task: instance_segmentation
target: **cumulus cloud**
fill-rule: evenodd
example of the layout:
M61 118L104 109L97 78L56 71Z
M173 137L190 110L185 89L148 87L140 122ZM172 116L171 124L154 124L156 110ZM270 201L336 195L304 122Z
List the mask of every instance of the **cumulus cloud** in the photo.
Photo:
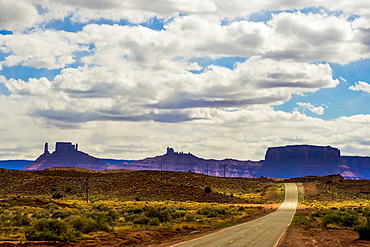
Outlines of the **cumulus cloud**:
M350 85L349 90L358 91L362 91L368 93L370 93L370 84L369 84L365 82L359 81L353 85L351 87Z
M275 42L277 42L274 49L266 51L265 56L276 59L290 59L306 61L328 61L338 63L345 63L369 56L369 52L364 52L366 48L361 41L358 31L354 27L344 16L330 16L322 14L284 13L275 14L269 24L273 29L276 35Z
M325 110L325 108L321 106L315 106L310 103L298 102L297 105L304 110L308 110L318 115L323 115Z
M19 65L40 68L55 69L64 67L75 62L74 56L75 52L86 51L86 47L71 40L71 34L64 32L47 30L45 31L37 31L26 34L18 34L3 36L0 40L0 45L4 45L4 51L11 54L5 57L5 60L0 62L4 66L14 66Z
M349 116L327 121L305 115L306 110L319 116L325 113L325 106L301 102L297 103L297 110L290 113L275 110L271 107L287 102L294 95L304 95L325 88L333 88L346 79L334 79L330 63L347 63L370 57L369 49L370 9L368 1L326 1L298 0L259 1L251 5L239 0L175 1L112 0L90 1L55 0L45 1L28 0L14 1L5 0L0 3L0 29L14 30L13 35L0 35L0 68L11 69L14 65L28 68L59 69L54 78L37 77L24 80L0 75L0 80L12 94L8 96L0 95L2 121L0 128L0 155L9 158L19 156L14 150L23 150L30 156L40 153L39 143L66 140L76 141L82 144L83 150L99 157L131 158L135 159L158 154L167 146L208 158L262 159L267 147L303 143L341 147L350 142L352 150L370 150L363 145L368 138L368 115ZM242 61L229 66L225 66L196 62L206 58L212 60L242 56ZM79 32L59 31L48 27L56 20L83 27ZM163 18L164 30L154 30L144 26L150 18ZM360 81L348 89L370 92L369 84ZM313 13L304 13L298 10L312 6ZM261 15L261 21L253 20L252 14ZM132 24L122 26L121 20ZM122 149L127 153L118 153Z
M201 108L222 108L226 109L245 108L261 105L273 105L280 104L290 99L293 94L301 94L307 92L313 92L321 88L334 87L338 84L338 80L333 80L331 76L332 71L328 65L275 61L267 59L252 58L243 63L239 63L234 70L217 66L211 66L205 73L194 74L187 71L185 65L175 76L171 68L135 70L121 69L126 62L120 65L116 60L116 67L105 67L101 66L72 68L63 69L51 82L45 78L24 80L1 79L13 94L24 95L24 100L29 102L29 114L34 114L38 117L65 122L83 123L93 121L139 121L180 122L208 118L194 109ZM179 68L184 64L180 61ZM169 79L168 74L173 75Z
M30 1L26 0L12 1L14 0L2 0L0 3L0 29L11 30L17 30L15 31L21 30L25 27L30 27L37 23L37 22L41 20L39 16L35 5L33 5Z

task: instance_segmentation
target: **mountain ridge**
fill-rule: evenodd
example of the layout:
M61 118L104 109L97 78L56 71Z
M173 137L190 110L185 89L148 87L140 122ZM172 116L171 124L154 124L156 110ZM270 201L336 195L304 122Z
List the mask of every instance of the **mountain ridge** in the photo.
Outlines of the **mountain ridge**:
M141 160L119 163L115 161L111 164L82 152L77 150L78 144L58 142L56 146L56 150L52 153L49 152L47 144L45 144L44 153L38 157L35 161L21 169L25 171L41 170L57 166L71 166L96 170L119 169L138 170L187 171L221 177L243 177L248 178L265 176L266 177L274 177L287 178L309 176L323 176L331 174L341 174L344 178L359 179L370 179L370 157L352 156L341 156L339 149L328 146L300 145L292 145L277 147L271 147L266 150L265 160L257 161L248 160L244 161L229 158L221 160L199 158L191 153L175 152L173 148L168 147L165 154L146 158Z

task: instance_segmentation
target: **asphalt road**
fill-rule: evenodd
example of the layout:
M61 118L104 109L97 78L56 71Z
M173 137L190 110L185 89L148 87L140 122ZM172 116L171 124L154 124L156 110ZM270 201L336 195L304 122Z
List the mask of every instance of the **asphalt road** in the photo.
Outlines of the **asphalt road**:
M286 228L290 223L296 211L298 200L298 194L297 185L295 184L286 183L285 186L286 192L284 201L277 211L256 220L231 227L216 233L176 245L176 247L193 247L197 246L202 247L221 247L226 246L239 247L243 246L270 247L275 246L281 236L284 232Z

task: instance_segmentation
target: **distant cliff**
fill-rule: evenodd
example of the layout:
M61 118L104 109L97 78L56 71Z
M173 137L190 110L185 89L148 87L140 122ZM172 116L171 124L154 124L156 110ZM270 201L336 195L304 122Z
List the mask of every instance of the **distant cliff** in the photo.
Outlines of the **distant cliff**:
M156 170L179 171L188 171L222 177L224 176L229 177L248 177L246 178L254 177L255 172L259 169L260 162L250 161L240 161L231 159L217 160L199 158L190 153L175 152L173 148L167 148L167 152L163 155L136 161L130 164L122 165L125 169L140 170Z
M102 170L107 169L110 165L96 158L78 150L78 144L73 145L72 143L68 142L57 142L53 153L50 153L48 149L48 143L45 143L44 149L44 153L38 157L35 161L21 169L22 170L27 171L42 170L53 167L60 167L69 166L74 167L87 168L97 170Z
M322 176L330 174L335 174L339 173L340 155L340 151L337 149L329 146L325 147L306 145L291 145L293 146L276 147L268 148L263 164L257 173L257 175L271 177L278 177L287 178L307 176L313 175L318 176Z
M353 177L358 178L363 178L370 179L370 157L349 156L341 156L341 163L342 173L344 177L349 178Z
M341 174L344 178L359 179L370 179L370 157L345 156L341 156L339 149L328 146L294 145L279 147L269 147L265 156L265 160L259 161L242 161L231 159L217 160L200 158L190 153L175 152L173 148L168 147L165 154L128 163L117 164L116 161L111 164L107 163L100 159L91 156L78 150L78 145L67 142L57 142L54 153L49 152L47 142L44 147L44 153L33 162L22 169L26 171L41 170L53 167L60 167L67 166L92 169L96 170L115 169L148 170L188 171L222 177L261 177L259 176L269 177L288 178L310 176L324 176L332 174Z

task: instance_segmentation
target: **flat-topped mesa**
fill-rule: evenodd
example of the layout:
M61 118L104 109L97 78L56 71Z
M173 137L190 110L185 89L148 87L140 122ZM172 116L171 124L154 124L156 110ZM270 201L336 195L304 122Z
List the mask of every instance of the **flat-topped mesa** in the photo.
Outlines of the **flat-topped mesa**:
M173 148L169 147L167 147L167 150L166 155L177 154L174 150Z
M77 142L74 146L71 142L56 142L56 144L55 151L57 152L74 151L78 151L78 146Z
M41 170L53 167L65 167L67 166L72 167L85 168L97 170L102 170L106 169L110 166L103 161L78 150L78 144L73 144L70 142L56 142L55 151L51 153L49 151L48 143L45 143L44 149L44 153L37 158L36 160L25 167L21 170L28 171Z
M340 161L340 150L329 146L325 146L299 145L287 145L289 146L277 147L270 147L267 151L265 157L266 162L272 161L287 160L300 160L298 161L307 160L317 160L324 161L322 160L338 162Z
M319 176L323 176L331 174L337 174L341 171L339 166L341 158L339 149L328 146L297 145L290 145L292 146L275 147L271 147L267 150L263 164L257 174L262 176L286 178L295 177L301 177L313 175Z

